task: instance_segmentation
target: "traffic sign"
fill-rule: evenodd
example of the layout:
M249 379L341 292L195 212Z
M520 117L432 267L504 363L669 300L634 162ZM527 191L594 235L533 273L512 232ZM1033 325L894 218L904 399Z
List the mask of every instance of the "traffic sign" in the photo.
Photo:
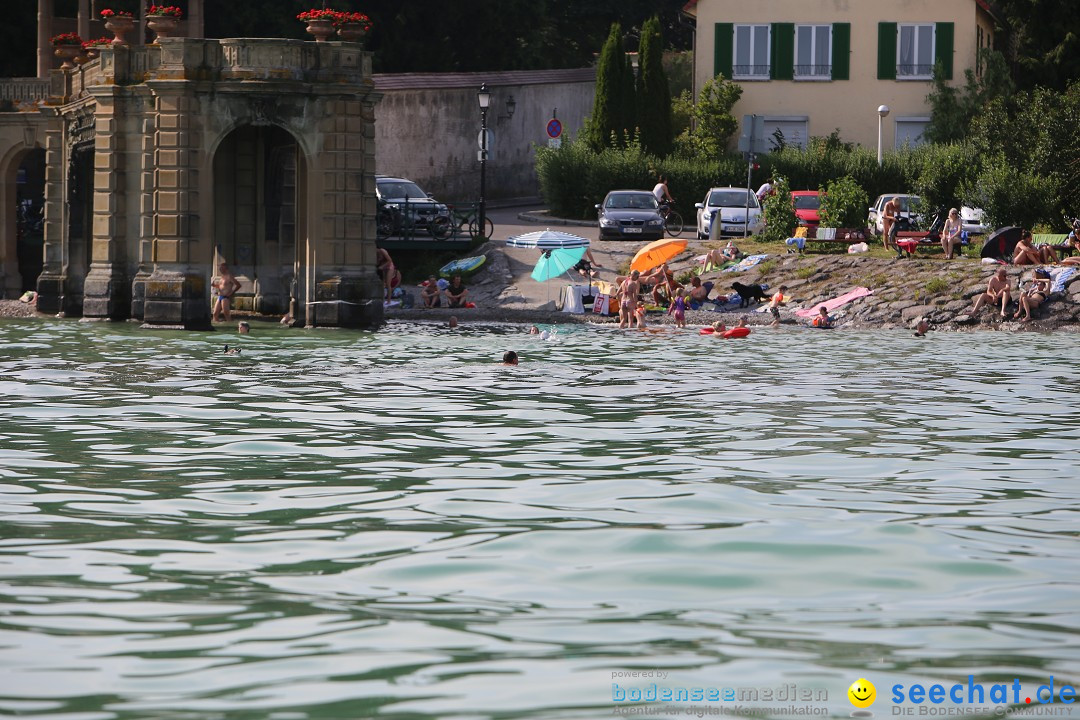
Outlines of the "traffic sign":
M547 133L550 138L559 138L562 131L562 127L561 123L558 119L552 118L547 125Z
M548 148L559 149L561 146L561 138L557 138L549 137L548 140Z
M489 150L493 148L494 142L494 137L493 132L490 128L486 130L483 130L478 133L477 140L477 145L480 150L488 149ZM485 146L485 132L487 134Z

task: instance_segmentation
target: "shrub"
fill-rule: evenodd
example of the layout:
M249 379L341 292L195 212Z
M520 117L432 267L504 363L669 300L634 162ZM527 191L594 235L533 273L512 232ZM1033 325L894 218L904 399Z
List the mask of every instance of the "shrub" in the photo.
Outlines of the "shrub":
M964 184L961 192L968 205L978 205L986 211L986 223L993 227L1017 224L1029 228L1049 218L1056 218L1055 199L1056 185L1052 179L1025 169L1011 167L1003 155L999 155L991 161L986 163L981 173L971 182Z
M765 227L759 238L768 242L782 242L792 236L798 223L789 186L786 179L780 178L775 180L773 187L773 193L765 199L764 208Z
M826 194L822 197L819 214L822 227L848 228L864 227L867 219L867 208L870 202L866 193L850 175L828 183L822 190Z
M724 153L731 138L738 128L738 121L730 111L741 96L743 90L740 86L725 79L723 75L718 75L705 83L693 108L693 116L697 122L696 131L691 135L688 130L683 132L679 146L683 152L689 145L695 154L709 158L717 157Z

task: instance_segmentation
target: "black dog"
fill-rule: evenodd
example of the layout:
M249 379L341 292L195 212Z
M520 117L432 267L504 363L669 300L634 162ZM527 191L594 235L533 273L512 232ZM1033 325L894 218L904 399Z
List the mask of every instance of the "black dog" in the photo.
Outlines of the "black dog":
M732 287L741 297L740 308L748 307L751 300L755 299L760 302L768 299L768 296L760 284L745 285L738 282L732 283Z

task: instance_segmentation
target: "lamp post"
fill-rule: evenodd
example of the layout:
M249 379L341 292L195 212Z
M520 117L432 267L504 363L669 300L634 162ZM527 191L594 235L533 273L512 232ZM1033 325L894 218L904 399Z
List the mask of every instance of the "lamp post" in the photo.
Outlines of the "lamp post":
M883 162L882 133L883 119L889 114L890 108L885 105L880 105L877 110L878 118L879 116L878 125L877 160L880 168Z
M479 232L484 235L486 231L486 209L485 202L487 149L487 129L486 118L491 98L491 94L484 83L476 94L481 113L480 172L480 194L478 206L478 216Z

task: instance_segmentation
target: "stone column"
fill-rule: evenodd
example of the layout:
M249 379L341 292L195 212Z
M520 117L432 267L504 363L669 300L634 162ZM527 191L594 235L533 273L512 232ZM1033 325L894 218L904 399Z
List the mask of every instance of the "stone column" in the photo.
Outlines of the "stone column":
M68 155L64 135L63 119L55 115L50 118L45 142L46 156L44 221L44 261L43 270L37 281L37 294L36 307L38 311L51 314L60 313L64 309L66 269L65 244L67 220L66 190Z
M194 38L203 38L205 34L204 23L203 0L189 0L188 7L187 30L187 37Z
M132 281L131 316L143 321L146 287L146 283L152 274L153 264L154 194L155 118L151 108L143 112L139 119L139 150L141 154L138 199L138 232L136 253L138 263L136 273ZM144 103L143 108L149 108L152 103Z
M198 159L202 151L192 129L192 119L199 111L199 100L193 96L187 83L174 84L163 84L155 89L156 113L153 197L154 206L152 244L153 271L146 281L143 317L147 325L193 328L208 328L210 313L208 279L204 263L191 262L192 241L199 236L199 182Z
M83 299L83 316L89 318L127 319L130 311L130 286L127 279L126 260L128 168L127 139L123 124L130 111L127 93L112 86L98 86L90 89L97 101L95 116L94 194L92 198L91 259L90 269L84 282Z
M53 65L52 47L49 41L51 36L53 5L52 0L38 0L37 43L37 78L42 79L48 79L50 70Z
M90 0L79 0L78 4L77 31L81 38L85 41L90 39Z
M315 161L315 171L321 182L311 182L308 195L311 210L308 214L308 235L313 246L316 274L314 324L350 327L373 327L383 323L382 286L375 271L374 194L374 98L370 96L365 101L355 98L326 100L327 111L321 125L322 149Z

